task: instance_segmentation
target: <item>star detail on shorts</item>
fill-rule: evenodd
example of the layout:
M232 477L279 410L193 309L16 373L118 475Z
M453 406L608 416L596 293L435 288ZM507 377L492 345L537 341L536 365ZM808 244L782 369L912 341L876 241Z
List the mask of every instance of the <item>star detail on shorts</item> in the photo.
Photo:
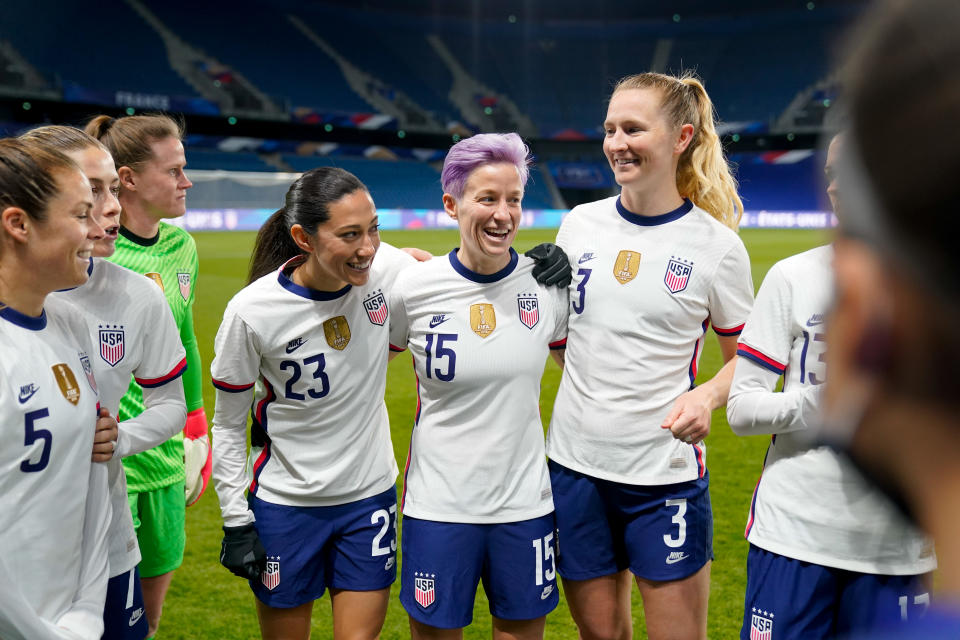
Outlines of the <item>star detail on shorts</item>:
M771 611L770 612L760 609L755 608L757 607L752 607L751 610L753 613L757 613L765 617L774 618L775 614Z

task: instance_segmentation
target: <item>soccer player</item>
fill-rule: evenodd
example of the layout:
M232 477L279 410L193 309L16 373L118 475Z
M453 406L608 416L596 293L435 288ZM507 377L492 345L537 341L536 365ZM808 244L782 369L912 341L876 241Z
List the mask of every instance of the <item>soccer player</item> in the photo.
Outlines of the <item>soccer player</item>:
M631 628L629 569L634 575L643 599L649 638L705 638L712 543L712 521L704 440L709 433L711 411L725 404L733 371L737 337L751 309L753 290L748 254L735 231L742 207L715 131L712 102L697 79L646 73L622 79L613 91L605 118L603 149L621 191L619 196L575 207L564 220L556 239L575 267L564 368L548 434L547 445L562 553L558 564L570 610L583 638L630 638ZM694 385L706 330L712 323L726 364L710 381Z
M4 445L0 450L0 564L5 585L0 591L0 636L6 640L82 639L97 640L103 631L102 613L108 578L107 531L110 518L106 465L91 463L94 433L98 420L98 402L87 327L80 312L63 300L46 299L52 291L84 284L95 241L104 234L89 213L93 205L90 184L74 162L59 152L13 139L0 140L0 380L0 424Z
M931 542L907 525L890 503L831 448L814 444L812 428L817 427L826 367L825 324L832 295L832 246L827 245L784 259L772 267L759 290L752 313L740 338L737 364L726 411L731 428L740 435L772 435L760 478L754 493L745 535L750 543L742 640L759 637L794 638L827 638L861 632L900 620L904 597L911 603L930 602L926 576L937 565ZM835 137L829 146L826 168L829 195L835 211L841 199L836 173L843 135ZM783 392L775 391L779 377L784 377Z
M441 176L444 209L460 226L460 248L401 273L389 298L391 351L411 350L418 381L419 405L405 473L401 602L409 614L412 638L458 638L471 622L477 586L481 580L490 603L495 638L542 639L546 616L558 603L555 566L557 543L539 407L540 380L550 347L561 348L566 335L567 289L540 285L533 277L534 260L517 255L512 246L521 218L521 203L528 172L528 150L517 134L478 134L455 144L447 154Z
M251 268L251 283L230 300L216 338L212 377L218 393L214 419L214 480L224 522L221 562L236 575L247 578L254 593L263 638L309 638L313 602L330 589L335 638L377 638L386 616L390 586L396 579L397 512L395 482L397 474L384 398L388 350L388 293L399 271L416 260L400 250L380 242L376 209L367 189L355 176L339 168L325 167L306 172L288 189L285 205L266 222L257 237ZM263 446L254 462L248 500L244 495L247 412L252 408L252 445Z
M112 517L109 535L110 581L104 613L104 640L139 640L147 636L148 627L136 564L141 560L127 496L127 488L121 457L134 454L163 443L182 429L186 416L181 375L186 366L185 356L172 315L161 291L149 278L101 259L113 255L120 208L116 195L119 190L119 179L112 157L102 144L78 129L64 126L46 126L27 132L21 139L59 150L75 161L91 183L94 206L90 213L106 234L95 243L87 284L55 295L62 296L85 311L89 317L91 343L98 351L91 359L98 384L101 406L115 416L133 377L142 385L146 410L120 424L115 457L108 462L110 483Z
M850 121L839 168L842 206L839 235L834 244L835 299L827 330L827 365L829 373L824 394L829 435L935 540L939 565L933 604L928 608L905 593L899 603L908 623L885 634L873 630L861 638L957 638L960 627L960 470L957 404L960 386L955 370L960 354L960 254L957 250L956 202L960 201L960 129L954 125L960 112L960 44L955 30L960 21L960 4L949 0L889 0L875 4L849 39L850 54L841 73Z
M89 122L85 131L102 142L114 158L120 180L119 200L122 207L116 251L109 260L149 277L162 290L173 314L186 355L183 385L188 413L183 433L154 448L124 459L128 492L142 558L139 569L151 637L155 634L160 620L164 598L175 569L181 565L185 541L185 504L196 502L205 487L210 471L207 423L202 404L200 356L193 328L192 310L196 289L198 260L194 241L188 232L161 221L184 215L186 192L192 185L183 170L186 164L179 125L166 115L143 115L115 119L100 115ZM134 380L120 404L120 421L137 416L145 410L141 385Z

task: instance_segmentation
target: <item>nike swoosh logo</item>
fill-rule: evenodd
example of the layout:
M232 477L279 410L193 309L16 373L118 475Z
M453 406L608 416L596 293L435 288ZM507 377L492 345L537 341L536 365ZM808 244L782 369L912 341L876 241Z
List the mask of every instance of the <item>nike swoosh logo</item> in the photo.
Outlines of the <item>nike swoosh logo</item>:
M668 557L666 560L666 564L673 564L683 560L690 556L685 554L684 555L676 557Z
M806 326L811 327L818 326L823 324L823 320L817 321L812 321L808 320L806 324Z
M429 324L429 328L434 328L447 321L449 317L445 315L441 315L439 316L434 316L431 320Z
M806 323L808 327L818 326L824 323L824 314L815 314L810 317Z
M583 264L583 263L593 259L595 257L593 253L587 253L580 257L578 261L578 264Z
M306 340L300 340L295 343L288 344L285 350L287 354L291 354L305 344Z
M31 384L29 388L21 388L18 398L20 404L26 403L38 390L38 386Z
M143 616L144 610L143 607L139 608L131 614L128 624L131 627L135 625L140 619Z

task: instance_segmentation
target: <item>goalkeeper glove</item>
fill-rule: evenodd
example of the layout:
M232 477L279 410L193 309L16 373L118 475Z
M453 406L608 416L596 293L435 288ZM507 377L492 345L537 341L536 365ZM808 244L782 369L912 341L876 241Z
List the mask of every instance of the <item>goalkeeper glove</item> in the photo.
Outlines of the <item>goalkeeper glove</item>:
M524 255L533 259L536 263L533 269L532 274L539 283L550 286L567 287L572 280L571 269L567 256L559 246L551 243L543 243L527 251Z
M220 563L237 576L253 580L259 577L266 567L266 553L255 528L254 523L250 523L242 526L223 526L224 536L221 547Z
M208 483L212 468L212 453L208 437L208 425L203 407L188 413L184 430L185 490L185 497L186 505L190 506L197 502L203 493Z

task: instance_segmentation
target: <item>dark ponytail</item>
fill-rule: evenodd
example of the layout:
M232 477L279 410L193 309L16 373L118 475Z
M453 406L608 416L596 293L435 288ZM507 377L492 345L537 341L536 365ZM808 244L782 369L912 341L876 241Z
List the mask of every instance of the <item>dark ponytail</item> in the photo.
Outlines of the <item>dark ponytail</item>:
M358 190L367 190L366 186L354 175L342 169L334 167L321 167L306 172L291 185L285 196L285 206L274 213L263 225L257 235L250 265L248 283L274 271L291 258L304 253L293 241L290 230L294 224L299 224L309 236L315 235L318 227L329 219L329 207L338 200Z

